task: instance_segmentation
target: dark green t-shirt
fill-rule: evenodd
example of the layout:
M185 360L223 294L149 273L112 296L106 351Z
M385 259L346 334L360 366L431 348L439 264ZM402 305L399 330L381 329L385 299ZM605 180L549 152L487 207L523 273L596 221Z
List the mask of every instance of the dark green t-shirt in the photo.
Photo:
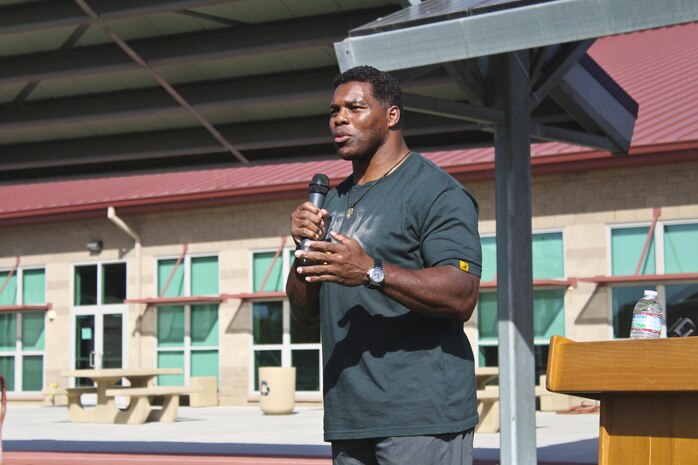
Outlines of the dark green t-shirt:
M321 327L324 365L325 440L331 440L438 434L463 431L477 424L473 354L460 321L430 317L412 311L376 290L325 283L320 292ZM460 183L420 155L413 153L404 163L367 192L372 183L353 187L351 177L328 193L324 206L330 214L328 230L341 233L359 241L369 256L381 258L386 263L408 269L452 265L479 276L481 272L481 251L477 225L477 203ZM346 219L347 199L355 201L367 193L355 206L351 218Z

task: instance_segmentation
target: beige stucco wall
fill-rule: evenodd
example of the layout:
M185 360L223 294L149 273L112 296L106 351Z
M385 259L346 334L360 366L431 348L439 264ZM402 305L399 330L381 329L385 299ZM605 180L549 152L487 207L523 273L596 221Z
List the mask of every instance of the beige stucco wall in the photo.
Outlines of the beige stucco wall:
M662 207L661 220L698 219L698 161L672 165L583 172L535 177L533 181L532 230L561 230L564 236L566 273L568 277L584 277L608 274L608 227L615 224L652 221L653 207ZM140 297L155 297L156 257L180 255L184 243L189 244L189 254L218 253L221 293L251 292L251 251L260 249L277 250L281 237L288 234L289 213L303 198L260 204L210 208L143 215L122 216L125 222L142 237ZM128 297L137 299L139 287L134 241L107 218L105 209L105 218L32 225L0 227L0 269L12 268L16 256L21 256L21 266L46 266L47 300L53 304L57 317L46 325L45 385L55 382L66 385L58 372L70 367L72 266L82 262L126 260L128 268ZM251 336L250 304L232 299L221 304L219 313L221 404L241 404L247 402ZM566 336L578 340L603 340L611 337L608 291L589 283L579 283L578 287L570 289L566 296ZM128 304L128 366L155 366L155 312L141 304ZM487 235L495 232L494 182L487 181L466 184L481 204L480 232ZM90 255L85 247L86 241L101 238L105 248L100 255ZM477 345L475 316L465 327L473 345Z
M609 261L608 240L610 226L633 223L650 223L653 218L653 208L661 207L660 221L698 220L698 162L616 169L534 177L532 189L532 231L558 230L563 232L565 252L565 270L568 277L588 277L609 274ZM607 288L588 283L580 282L577 287L569 290L565 299L566 337L580 341L611 339L610 295ZM494 234L496 230L493 182L477 182L466 185L480 203L480 234ZM466 332L473 346L477 346L477 314L466 325Z

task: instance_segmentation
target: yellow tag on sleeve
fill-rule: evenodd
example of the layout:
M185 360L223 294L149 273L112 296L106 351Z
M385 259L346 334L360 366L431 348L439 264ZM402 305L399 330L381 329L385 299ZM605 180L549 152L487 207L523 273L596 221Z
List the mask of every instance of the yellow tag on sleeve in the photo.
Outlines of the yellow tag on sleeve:
M469 270L469 265L466 261L460 260L460 262L459 269L463 271L468 272Z

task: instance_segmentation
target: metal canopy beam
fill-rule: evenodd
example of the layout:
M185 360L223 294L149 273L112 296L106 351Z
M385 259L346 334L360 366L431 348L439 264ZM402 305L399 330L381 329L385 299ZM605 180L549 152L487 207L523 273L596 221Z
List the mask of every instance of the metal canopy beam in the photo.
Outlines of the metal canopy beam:
M504 112L495 109L474 105L412 94L404 93L404 108L416 112L480 123L485 123L489 124L502 123L504 120Z
M586 130L592 134L605 135L616 147L610 151L617 154L628 154L637 114L637 103L623 104L629 97L624 91L619 96L617 88L615 94L596 77L592 73L588 67L577 63L564 75L559 85L549 93L551 98L569 114ZM594 73L603 73L609 83L614 82L596 65ZM595 63L588 58L588 64L594 67Z
M222 17L199 12L191 10L183 10L175 12L178 14L208 21L215 23L221 24L234 27L238 27L246 25L246 23L239 21L232 20Z
M415 80L441 67L440 65L430 65L428 66L408 69L402 70L395 70L390 74L403 85L410 83Z
M5 171L78 165L192 156L225 152L224 148L213 140L206 130L199 127L173 130L53 141L42 143L3 146L0 161L0 172ZM244 151L322 145L328 145L328 154L332 155L331 144L328 140L327 118L323 116L252 124L225 125L217 127L225 137L235 141L239 150ZM449 120L421 114L411 114L404 132L408 138L434 134L462 133L476 129L474 124L453 119Z
M542 141L559 142L595 148L600 150L612 152L617 149L617 145L611 140L606 137L573 130L546 125L531 123L531 137L536 140Z
M57 27L76 26L82 24L89 24L93 21L83 12L73 0L61 0L57 1L37 1L4 8L0 9L0 35L4 34L22 32ZM170 12L229 2L238 0L150 0L146 2L136 2L129 0L99 0L94 2L97 13L106 20L121 19L149 14Z
M211 60L238 58L269 53L291 52L306 48L328 46L344 37L345 31L394 10L382 8L367 11L299 20L222 29L197 33L180 34L150 39L129 41L129 43L150 66L155 67L192 63ZM62 78L130 70L140 68L115 44L103 44L69 50L60 50L3 58L3 65L0 71L0 84Z
M72 48L89 29L90 25L78 25L67 39L63 42L59 48L61 50L67 50ZM33 91L39 84L40 80L36 79L26 83L22 90L17 95L13 100L13 104L17 105L25 101Z
M29 102L18 108L8 107L0 108L0 132L23 128L33 128L59 124L74 123L170 113L185 112L175 101L160 88L149 88L135 91L101 94L76 98L66 98ZM176 87L183 97L199 110L271 103L299 102L304 100L327 99L329 94L327 90L337 73L335 68L326 68L293 75L275 75L268 77L258 77L199 83ZM424 85L436 85L450 82L445 72L443 76L427 77L409 83L410 87L414 88Z
M141 67L148 72L177 104L197 120L210 134L216 140L244 165L249 165L249 162L241 152L223 136L213 124L196 109L165 79L156 71L111 28L85 0L74 0L81 8L125 53Z
M67 123L101 120L167 113L185 112L180 105L160 88L150 88L145 90L74 98L53 99L45 101L28 103L20 108L0 108L0 131ZM199 110L240 105L251 105L263 103L296 101L328 96L327 86L336 76L335 69L326 69L314 72L299 74L291 78L287 75L253 79L204 82L177 88L183 97Z
M506 113L506 123L495 126L495 166L497 273L498 289L497 293L500 383L501 453L501 465L528 465L537 463L536 454L534 374L532 261L531 234L531 180L529 82L528 51L504 54L493 58L494 71L495 105Z
M616 0L590 1L586 0L556 0L513 8L482 15L471 16L385 32L379 32L363 36L350 37L334 45L341 71L360 64L371 65L387 71L439 63L451 62L517 50L530 49L554 44L571 42L627 32L689 22L698 21L698 2L693 0ZM555 27L540 27L548 24Z
M595 41L595 39L591 39L569 44L559 52L553 62L541 67L549 70L545 74L541 68L541 78L533 82L532 86L533 90L531 97L531 110L532 112L559 83L570 69L579 62L580 58L585 55L587 51Z
M464 92L471 103L477 105L483 105L487 103L488 97L484 79L476 59L472 59L446 64L445 66L450 75L451 75L460 89Z

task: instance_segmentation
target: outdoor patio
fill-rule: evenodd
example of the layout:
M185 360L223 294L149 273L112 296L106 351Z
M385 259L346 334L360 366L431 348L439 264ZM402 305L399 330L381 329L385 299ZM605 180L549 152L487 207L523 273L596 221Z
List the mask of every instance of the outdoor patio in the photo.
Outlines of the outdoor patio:
M4 465L88 463L112 464L145 462L142 454L148 454L148 464L172 463L280 465L284 464L307 465L330 464L330 448L322 439L322 409L317 407L297 407L293 415L266 416L256 407L181 408L176 423L149 423L138 425L84 424L69 423L66 408L22 405L9 405L3 429ZM539 464L597 464L599 414L562 414L537 412L537 443ZM493 465L499 462L499 434L477 434L475 438L475 462L479 465Z

